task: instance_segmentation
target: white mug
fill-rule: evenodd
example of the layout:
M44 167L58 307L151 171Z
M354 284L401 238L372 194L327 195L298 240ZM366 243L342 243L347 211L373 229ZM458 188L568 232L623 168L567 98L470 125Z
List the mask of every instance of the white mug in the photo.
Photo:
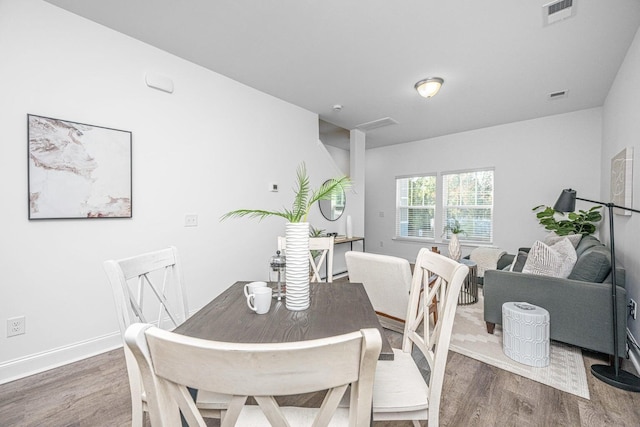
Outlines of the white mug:
M258 314L263 314L268 313L270 308L272 297L272 288L264 286L261 286L254 289L252 293L247 296L247 304L251 310L255 311Z
M257 282L252 282L245 284L244 289L244 295L247 297L251 294L255 292L253 291L259 287L266 287L267 283L263 281L255 281Z

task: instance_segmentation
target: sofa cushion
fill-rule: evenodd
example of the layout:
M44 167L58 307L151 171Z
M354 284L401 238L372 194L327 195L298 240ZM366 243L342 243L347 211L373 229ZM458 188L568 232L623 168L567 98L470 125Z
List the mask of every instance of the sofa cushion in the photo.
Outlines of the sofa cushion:
M556 277L567 278L572 271L577 259L575 250L569 239L564 238L552 246L549 246L540 241L534 242L528 256L522 271L524 273Z
M603 282L609 274L611 270L611 263L610 252L608 248L601 244L594 238L597 243L596 245L592 245L583 251L579 257L571 273L567 278L571 279L599 283Z
M602 246L602 244L598 239L593 236L589 235L590 236L584 236L581 240L576 248L576 252L578 257L579 257L588 249L595 246Z
M513 262L511 266L510 271L515 272L522 272L528 256L528 253L524 251L519 251Z

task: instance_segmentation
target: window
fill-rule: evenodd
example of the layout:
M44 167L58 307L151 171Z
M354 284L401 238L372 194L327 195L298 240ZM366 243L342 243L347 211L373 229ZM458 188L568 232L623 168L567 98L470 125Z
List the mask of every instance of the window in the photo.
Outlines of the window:
M449 229L457 221L464 233L459 235L460 240L481 243L491 243L493 239L493 211L494 173L493 169L482 169L457 172L396 178L396 238L438 241L450 238L451 234Z
M494 173L492 169L443 174L443 193L443 229L447 226L452 226L457 220L464 233L458 237L462 240L481 242L492 242L493 228L493 191ZM450 231L447 230L445 237L450 238Z
M396 191L397 196L396 231L396 236L401 237L412 237L433 239L435 237L434 233L435 223L434 225L436 198L436 175L427 175L421 176L401 178L396 179L397 190Z

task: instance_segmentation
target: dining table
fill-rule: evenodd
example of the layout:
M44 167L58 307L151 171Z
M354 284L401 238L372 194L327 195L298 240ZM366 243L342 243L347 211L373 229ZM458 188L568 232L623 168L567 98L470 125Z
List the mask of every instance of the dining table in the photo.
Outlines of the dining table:
M174 332L188 336L215 341L247 343L275 343L301 341L330 337L356 331L365 328L377 328L382 338L382 349L378 360L393 360L393 351L380 323L362 283L343 282L310 284L310 306L306 310L294 311L286 309L285 298L279 301L273 298L268 314L257 314L248 307L243 288L249 281L237 281L176 328ZM267 283L269 287L276 288L276 283Z

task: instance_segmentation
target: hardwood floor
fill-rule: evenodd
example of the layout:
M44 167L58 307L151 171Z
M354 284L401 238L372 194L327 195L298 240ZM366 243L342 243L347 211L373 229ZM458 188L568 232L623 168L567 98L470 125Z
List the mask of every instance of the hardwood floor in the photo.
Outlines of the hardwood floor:
M584 399L518 376L450 351L446 371L441 410L441 426L640 426L640 393L625 392L608 386L587 373L591 400ZM0 386L0 427L26 426L41 427L130 426L130 406L128 382L122 348L107 353ZM376 422L375 427L391 427L412 426L409 422ZM585 366L603 362L593 354L584 354ZM393 346L399 347L400 334L388 331ZM209 426L219 426L217 420L210 420Z

